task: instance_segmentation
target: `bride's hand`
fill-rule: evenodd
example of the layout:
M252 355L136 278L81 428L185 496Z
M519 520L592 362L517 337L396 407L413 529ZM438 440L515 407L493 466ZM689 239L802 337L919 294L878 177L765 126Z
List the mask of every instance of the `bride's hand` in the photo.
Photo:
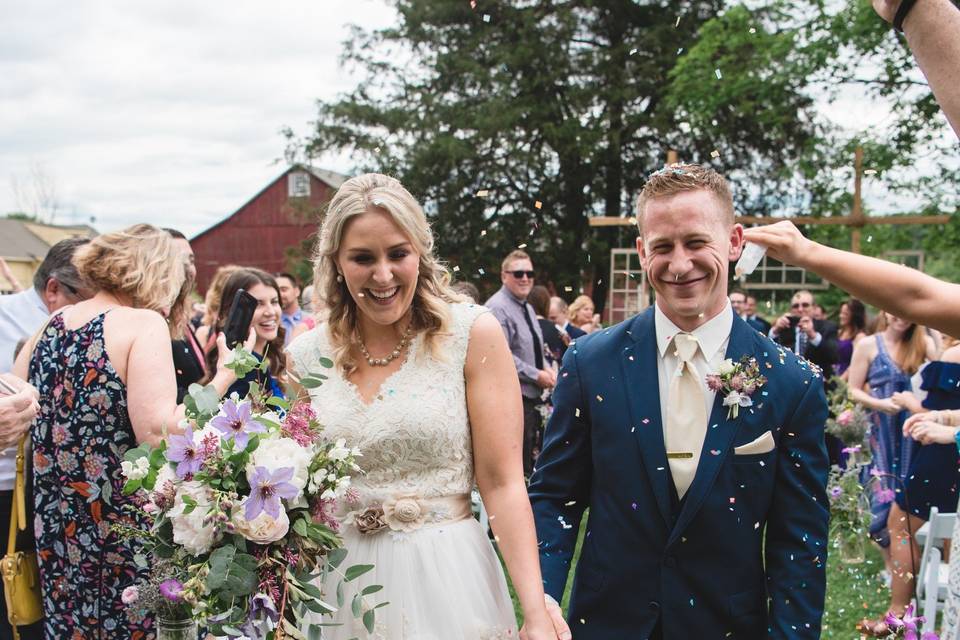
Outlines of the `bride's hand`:
M547 616L545 624L540 616L537 623L533 623L529 618L525 619L525 623L520 632L520 640L571 640L572 636L559 605L552 597L545 595L546 612Z

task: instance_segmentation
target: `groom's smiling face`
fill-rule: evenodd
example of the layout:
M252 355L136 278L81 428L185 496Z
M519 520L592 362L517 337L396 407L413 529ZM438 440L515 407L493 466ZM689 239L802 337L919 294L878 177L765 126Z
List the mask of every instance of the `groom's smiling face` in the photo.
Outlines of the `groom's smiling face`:
M695 190L647 200L642 217L642 235L637 240L637 246L648 280L657 294L657 302L662 311L680 328L689 331L709 320L727 305L727 284L730 261L737 259L742 248L743 230L741 225L733 223L714 194L706 190Z

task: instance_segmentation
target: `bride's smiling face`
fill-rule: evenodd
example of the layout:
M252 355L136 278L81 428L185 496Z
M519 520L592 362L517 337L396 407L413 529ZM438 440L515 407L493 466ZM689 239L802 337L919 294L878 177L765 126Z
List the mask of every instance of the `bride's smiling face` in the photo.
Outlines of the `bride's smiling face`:
M397 323L411 307L418 280L420 256L409 239L388 213L380 209L372 208L365 213L352 218L346 223L336 257L336 263L346 285L360 312L378 325L391 325Z

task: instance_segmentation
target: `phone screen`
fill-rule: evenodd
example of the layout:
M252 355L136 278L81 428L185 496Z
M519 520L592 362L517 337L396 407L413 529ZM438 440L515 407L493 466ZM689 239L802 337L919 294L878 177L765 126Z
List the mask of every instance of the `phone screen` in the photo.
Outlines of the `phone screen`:
M232 349L247 338L254 313L258 304L257 300L243 289L239 289L233 299L224 329L227 347Z

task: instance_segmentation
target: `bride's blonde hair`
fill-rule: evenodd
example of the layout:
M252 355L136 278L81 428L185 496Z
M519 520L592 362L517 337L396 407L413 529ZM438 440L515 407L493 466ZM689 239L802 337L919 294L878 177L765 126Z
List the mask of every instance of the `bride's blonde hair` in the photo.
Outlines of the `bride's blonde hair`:
M409 240L419 255L418 279L412 303L412 324L417 331L425 331L425 348L430 355L436 355L442 338L450 333L451 317L447 303L467 301L450 288L450 274L433 254L434 239L422 207L397 179L381 174L369 173L351 178L340 187L329 204L325 218L321 226L314 261L314 282L329 309L328 324L333 351L332 360L347 375L357 367L349 349L359 341L357 305L344 282L338 282L338 272L335 260L347 222L353 217L374 211L386 212Z

